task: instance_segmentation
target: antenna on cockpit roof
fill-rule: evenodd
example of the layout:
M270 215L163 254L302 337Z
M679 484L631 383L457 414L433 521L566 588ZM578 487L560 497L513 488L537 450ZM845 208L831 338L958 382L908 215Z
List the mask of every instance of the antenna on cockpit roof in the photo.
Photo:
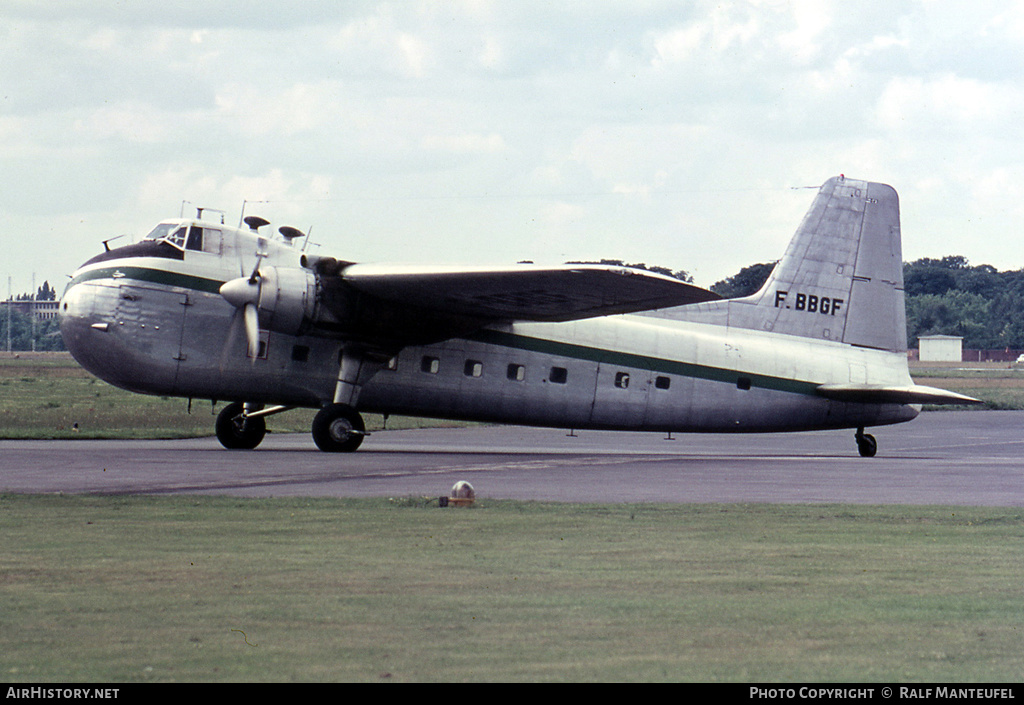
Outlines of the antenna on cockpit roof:
M267 203L267 201L253 201L243 200L242 205L239 223L238 227L241 227L242 223L248 223L248 217L245 216L246 206L247 208L248 203ZM269 224L269 221L265 221L264 225L265 224Z
M110 251L109 243L113 241L121 238L126 236L126 234L122 234L102 241L103 246L104 244L105 251Z

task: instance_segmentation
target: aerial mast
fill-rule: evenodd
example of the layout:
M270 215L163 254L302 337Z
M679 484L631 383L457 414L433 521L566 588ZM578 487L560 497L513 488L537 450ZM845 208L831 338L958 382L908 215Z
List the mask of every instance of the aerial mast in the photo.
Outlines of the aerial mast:
M8 299L6 308L7 310L7 333L6 348L8 353L12 352L11 329L11 319L12 297L11 277L8 275Z
M36 275L33 271L32 278L32 285L30 302L31 320L31 351L36 352L36 335L37 331L36 326L36 300L37 296L36 289Z

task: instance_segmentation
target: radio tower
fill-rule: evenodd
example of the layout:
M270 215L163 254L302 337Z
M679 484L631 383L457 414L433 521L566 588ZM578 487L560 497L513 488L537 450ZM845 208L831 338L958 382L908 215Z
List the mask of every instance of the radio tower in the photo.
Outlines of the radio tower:
M6 349L9 354L12 350L11 333L11 312L12 304L11 281L11 277L8 275L8 299L6 308L7 310Z

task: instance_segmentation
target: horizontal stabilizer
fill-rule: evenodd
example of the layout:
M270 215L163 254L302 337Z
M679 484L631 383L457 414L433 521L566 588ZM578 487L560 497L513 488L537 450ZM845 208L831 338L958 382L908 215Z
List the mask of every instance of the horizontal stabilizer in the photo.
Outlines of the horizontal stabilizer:
M703 302L720 298L716 294L671 277L639 269L594 265L547 267L524 265L497 268L431 267L355 264L343 268L340 274L343 281L357 290L377 296L384 301L483 320L565 321Z
M819 386L816 391L818 395L832 400L845 402L887 404L917 404L958 405L981 404L981 400L934 387L919 385L894 386L863 384L834 384Z

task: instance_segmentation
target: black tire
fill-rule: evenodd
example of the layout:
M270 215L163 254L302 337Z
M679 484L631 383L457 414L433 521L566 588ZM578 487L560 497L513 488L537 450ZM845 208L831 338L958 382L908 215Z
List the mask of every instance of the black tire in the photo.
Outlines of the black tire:
M877 450L877 441L871 434L860 434L856 437L859 454L863 457L875 457Z
M217 438L225 448L233 450L245 449L249 450L257 447L262 441L266 433L266 423L263 417L252 418L243 420L242 415L245 406L240 402L235 402L226 406L218 415L215 426Z
M331 404L322 408L316 415L312 424L312 433L314 441L321 450L327 452L353 452L360 446L365 435L365 426L361 415L353 408L345 404Z

